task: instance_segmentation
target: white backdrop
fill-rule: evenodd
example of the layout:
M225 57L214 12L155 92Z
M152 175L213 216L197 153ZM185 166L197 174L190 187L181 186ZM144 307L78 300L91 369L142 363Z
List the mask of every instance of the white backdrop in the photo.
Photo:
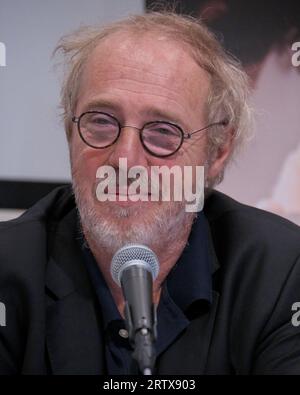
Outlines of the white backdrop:
M6 67L0 67L0 179L19 180L31 180L64 181L69 179L68 153L63 128L59 118L59 81L58 74L54 70L51 55L58 40L62 35L71 31L82 25L107 22L121 18L130 13L144 13L144 0L50 0L0 0L0 42L4 43L6 48Z

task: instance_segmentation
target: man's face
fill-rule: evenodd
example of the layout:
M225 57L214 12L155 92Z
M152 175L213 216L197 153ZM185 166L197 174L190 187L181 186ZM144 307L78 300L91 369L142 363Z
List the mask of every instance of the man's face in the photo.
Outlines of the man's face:
M177 123L185 132L197 130L206 125L204 110L209 88L209 78L205 71L200 68L182 46L161 36L150 34L139 37L123 34L114 35L104 41L93 51L84 69L80 86L75 116L79 117L83 112L94 110L111 114L123 125L128 125L140 128L147 122L161 120ZM83 226L95 240L105 239L102 244L115 243L114 248L125 242L141 242L150 245L155 243L164 231L170 233L173 226L191 226L192 217L184 212L183 204L174 202L117 202L97 202L95 191L97 183L96 173L99 166L110 165L118 171L119 158L126 158L128 168L135 166L144 166L150 174L150 166L202 166L206 160L206 148L207 138L203 132L184 142L180 150L172 156L165 158L158 158L145 151L140 141L138 129L128 127L122 129L120 136L115 145L102 149L95 149L88 146L81 140L77 131L77 125L73 125L70 149L74 187Z

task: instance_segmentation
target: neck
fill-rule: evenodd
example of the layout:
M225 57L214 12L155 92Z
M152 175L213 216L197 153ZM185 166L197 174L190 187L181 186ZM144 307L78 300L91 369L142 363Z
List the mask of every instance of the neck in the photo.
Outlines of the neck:
M158 276L153 285L153 303L157 305L159 303L162 286L167 276L178 260L187 242L191 228L192 222L191 220L190 226L186 227L178 237L175 243L171 245L164 245L163 243L159 246L149 246L157 255L160 265L160 271ZM112 295L120 314L124 317L124 307L125 303L121 288L113 281L110 272L111 261L115 251L113 252L102 246L95 243L95 242L87 230L83 228L84 235L103 275Z

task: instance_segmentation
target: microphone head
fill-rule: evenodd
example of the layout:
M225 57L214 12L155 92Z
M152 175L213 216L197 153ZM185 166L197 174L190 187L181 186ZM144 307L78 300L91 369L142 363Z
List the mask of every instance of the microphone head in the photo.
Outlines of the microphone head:
M135 244L128 244L118 250L114 255L112 259L111 268L111 274L114 281L121 287L121 276L123 271L130 266L135 265L144 266L152 275L153 280L155 280L158 274L159 270L159 264L158 259L155 253L149 248L143 245Z

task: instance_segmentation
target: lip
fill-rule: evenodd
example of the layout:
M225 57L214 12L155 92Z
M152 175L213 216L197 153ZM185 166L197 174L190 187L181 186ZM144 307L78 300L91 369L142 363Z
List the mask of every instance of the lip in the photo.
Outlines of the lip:
M128 196L126 197L133 196L151 196L151 195L149 192L148 195L133 194L123 193L116 192L115 194L111 194L109 195L120 196Z
M139 203L143 203L151 201L151 194L146 195L134 194L130 194L118 193L118 192L114 194L106 194L107 196L108 201L110 201L119 205L131 205ZM146 200L141 200L144 199Z
M145 200L142 200L140 195L125 195L118 194L114 195L110 195L114 200L111 201L112 204L117 204L115 205L126 207L130 206L139 205L143 203L147 203L151 201L149 195L148 197L147 195ZM136 197L137 197L137 200L131 198Z

